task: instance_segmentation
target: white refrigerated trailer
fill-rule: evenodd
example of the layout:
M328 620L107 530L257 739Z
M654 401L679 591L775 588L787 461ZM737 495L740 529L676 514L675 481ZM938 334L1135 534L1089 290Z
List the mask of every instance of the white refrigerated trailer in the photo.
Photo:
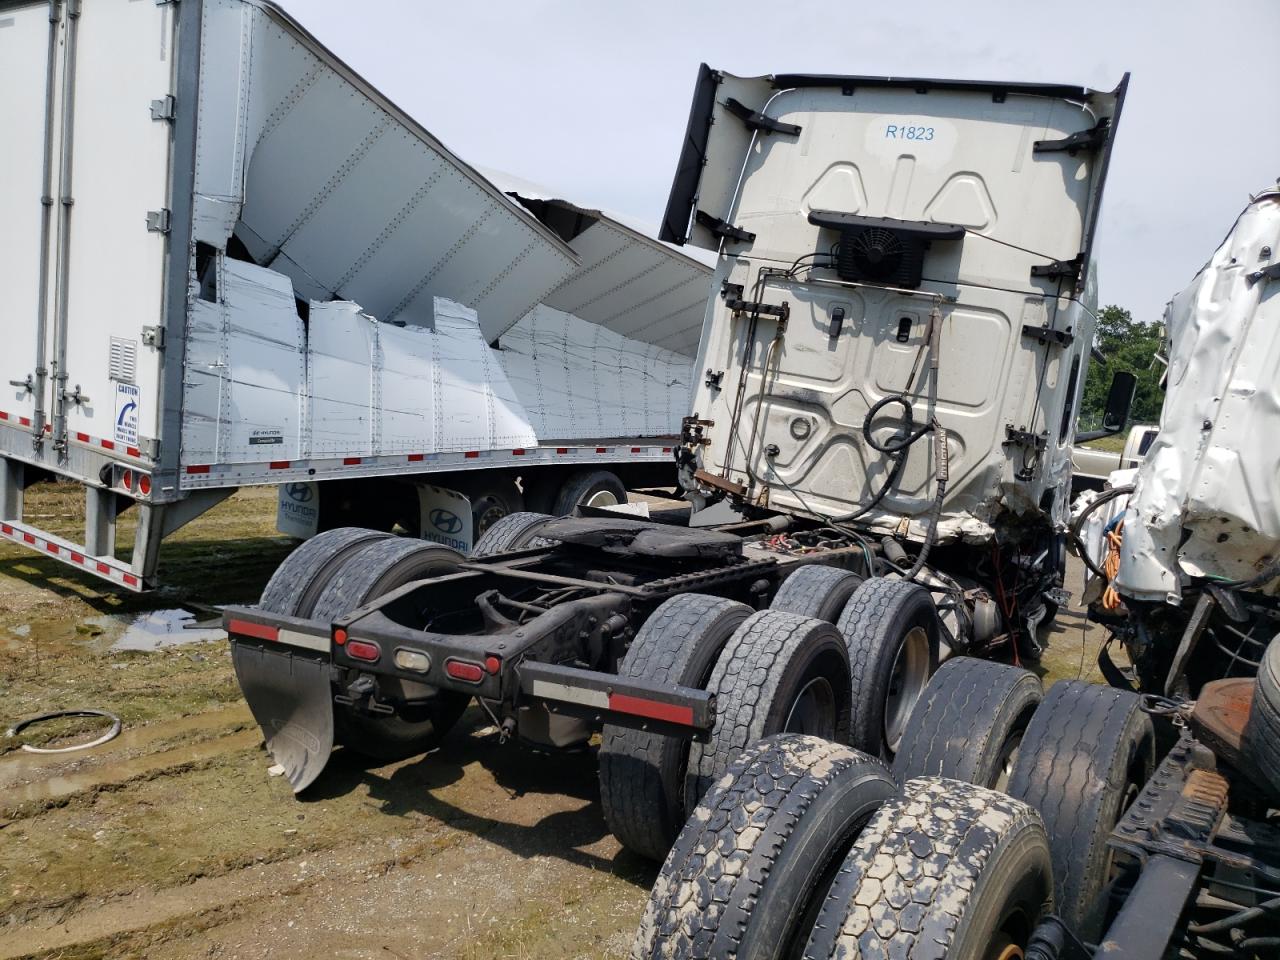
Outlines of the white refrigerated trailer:
M141 3L124 0L0 0L0 329L5 345L0 372L0 535L133 590L154 585L160 541L243 485L281 485L280 528L302 534L337 525L404 526L465 549L478 526L506 512L626 499L624 488L672 482L671 446L687 406L710 271L702 264L601 213L550 196L508 195L456 156L321 45L276 5L260 0L191 0ZM23 489L50 474L84 484L87 522L81 543L61 538L23 521ZM138 511L137 542L128 560L115 555L115 520L125 508Z

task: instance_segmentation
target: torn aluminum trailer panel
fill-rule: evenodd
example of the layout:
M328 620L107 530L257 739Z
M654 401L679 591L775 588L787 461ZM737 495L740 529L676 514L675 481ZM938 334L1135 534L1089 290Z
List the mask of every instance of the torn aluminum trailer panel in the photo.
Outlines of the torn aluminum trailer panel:
M1129 498L1116 590L1135 599L1179 603L1183 575L1246 582L1280 557L1280 333L1280 189L1272 188L1253 197L1222 244L1188 287L1172 299L1164 314L1169 362L1159 433L1137 472L1135 493ZM1275 580L1257 589L1275 591Z
M741 79L702 67L661 236L721 253L698 362L710 374L695 385L693 409L711 425L701 457L704 470L746 488L747 499L781 510L843 517L860 509L882 486L890 464L862 436L863 419L878 401L905 391L917 426L936 417L946 431L950 476L938 529L940 539L987 540L1000 513L1044 513L1064 523L1075 410L1083 388L1094 326L1091 240L1126 82L1109 94L1076 87L894 78L795 75ZM911 282L846 280L847 274L875 269L851 248L848 272L835 255L846 222L873 239L874 219L884 217L883 227L918 232L926 244ZM879 530L923 540L934 498L932 444L913 447L894 489L862 518ZM882 445L897 431L901 408L893 406L871 428ZM937 398L930 401L928 365L939 362ZM937 349L929 345L934 310L940 315ZM777 323L784 303L790 320Z
M499 191L338 60L275 5L257 0L204 0L192 239L224 250L233 233L257 263L289 276L303 300L349 299L383 322L431 325L434 296L466 303L479 313L485 338L492 342L571 272L577 262L568 247L531 217L509 205Z
M626 337L692 358L697 351L712 270L708 266L622 220L619 215L576 205L550 190L496 171L485 171L508 195L532 212L571 246L581 261L573 273L543 299L544 304Z

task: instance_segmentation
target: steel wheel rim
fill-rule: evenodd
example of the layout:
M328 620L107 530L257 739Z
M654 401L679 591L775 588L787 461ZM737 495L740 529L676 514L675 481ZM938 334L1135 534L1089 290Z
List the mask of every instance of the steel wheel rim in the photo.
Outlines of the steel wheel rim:
M835 695L830 683L823 677L815 677L808 681L793 700L782 732L813 735L830 740L835 739Z
M482 535L499 520L508 515L508 511L505 506L493 499L485 498L489 502L481 501L481 507L476 518L476 526L477 536Z
M928 681L929 651L929 641L927 632L923 626L912 627L903 638L896 654L890 676L885 708L884 731L885 740L891 753L897 751L910 713Z
M991 785L993 789L1002 792L1007 792L1007 788L1022 740L1025 732L1020 730L1010 736L1003 747L999 763L997 776L995 782Z
M609 490L599 490L589 496L584 502L586 506L597 508L613 506L618 505L620 502L615 493Z

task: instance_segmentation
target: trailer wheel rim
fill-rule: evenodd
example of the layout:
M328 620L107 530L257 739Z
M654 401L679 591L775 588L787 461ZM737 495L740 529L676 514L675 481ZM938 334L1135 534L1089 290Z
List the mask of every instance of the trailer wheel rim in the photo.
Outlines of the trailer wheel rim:
M793 700L782 732L814 735L829 740L835 740L836 722L835 692L826 677L814 677L804 686Z
M925 627L915 626L905 634L895 657L886 698L884 728L885 741L891 753L896 752L901 740L912 709L923 692L929 678L929 638Z
M998 774L991 788L1001 792L1006 792L1023 738L1025 730L1019 730L1010 736L1002 747L1001 753L998 763Z
M616 495L613 491L606 489L601 489L592 494L584 501L584 505L595 508L601 508L619 505L619 501Z
M505 505L501 503L495 498L485 497L478 502L482 505L476 513L476 533L477 539L499 520L508 515L509 511Z
M1012 941L1006 932L1000 931L989 946L987 953L988 960L1025 960L1025 953L1022 947Z

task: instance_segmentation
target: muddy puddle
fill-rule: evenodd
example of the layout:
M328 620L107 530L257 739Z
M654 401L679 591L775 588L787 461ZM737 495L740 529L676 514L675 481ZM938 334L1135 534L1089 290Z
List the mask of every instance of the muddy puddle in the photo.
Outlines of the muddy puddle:
M67 621L33 619L29 622L0 625L0 648L41 647L52 652L70 645L98 653L120 651L151 651L175 646L224 639L225 633L208 619L181 608L155 610L134 614L98 614Z

